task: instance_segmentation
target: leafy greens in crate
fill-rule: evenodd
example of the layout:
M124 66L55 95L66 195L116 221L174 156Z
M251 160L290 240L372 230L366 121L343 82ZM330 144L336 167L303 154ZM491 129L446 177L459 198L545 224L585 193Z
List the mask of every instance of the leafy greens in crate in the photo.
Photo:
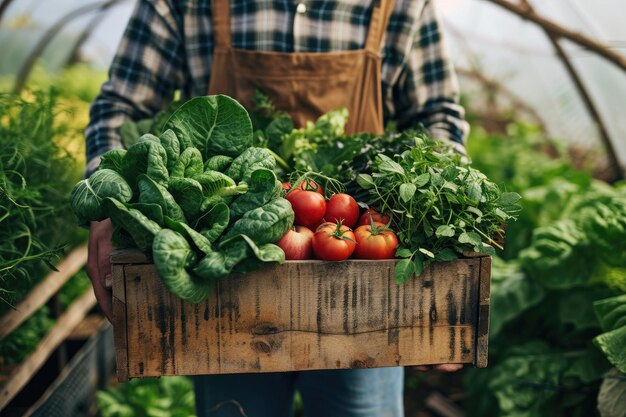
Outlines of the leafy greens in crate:
M147 133L126 150L113 150L103 155L99 170L75 186L71 196L71 206L81 222L100 221L110 217L114 226L115 240L120 244L136 247L152 255L155 266L167 288L183 299L198 303L207 299L215 280L226 277L232 272L248 272L267 262L284 262L284 252L274 244L293 224L294 215L289 203L281 197L282 186L273 171L277 162L267 149L252 147L252 126L246 110L233 99L220 95L194 98L179 107L166 122L160 137Z

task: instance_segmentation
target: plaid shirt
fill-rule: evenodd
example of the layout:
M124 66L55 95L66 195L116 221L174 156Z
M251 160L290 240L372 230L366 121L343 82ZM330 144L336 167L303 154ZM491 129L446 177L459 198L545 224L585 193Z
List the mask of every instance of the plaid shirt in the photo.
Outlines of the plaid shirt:
M139 0L131 18L110 69L109 78L91 107L89 124L86 131L88 167L86 172L93 173L99 162L99 154L123 146L117 130L125 120L148 118L167 106L178 89L183 99L207 94L211 70L213 42L210 0ZM399 129L424 125L433 137L451 141L462 153L467 128L463 109L458 103L458 84L442 38L442 34L432 0L397 0L385 34L381 51L382 61L382 85L385 121L395 120ZM231 25L233 48L286 52L322 52L359 49L364 47L374 0L301 0L305 7L292 0L231 0Z

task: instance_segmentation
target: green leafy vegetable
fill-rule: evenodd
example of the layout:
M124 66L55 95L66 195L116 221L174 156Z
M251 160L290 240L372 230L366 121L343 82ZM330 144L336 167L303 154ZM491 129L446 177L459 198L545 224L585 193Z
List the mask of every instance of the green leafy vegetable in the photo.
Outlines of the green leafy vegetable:
M215 155L224 155L234 157L238 156L252 145L252 128L249 116L245 109L235 100L226 96L218 95L214 96L199 97L189 100L176 110L164 125L163 130L172 129L178 138L186 144L198 148L205 159Z
M137 192L136 180L141 174L145 174L156 182L163 186L167 186L169 177L166 165L167 161L167 154L163 146L159 143L153 140L144 139L130 147L122 160L122 169L121 173L133 190Z
M103 199L110 197L114 198L121 202L128 202L132 198L133 193L130 187L124 179L116 172L110 169L103 169L94 173L90 178L80 181L72 191L70 198L71 203L75 213L81 223L86 223L90 221L100 221L105 218L105 214L101 206Z
M176 221L186 222L186 220L182 208L177 203L174 198L165 187L157 183L147 176L143 174L138 177L139 197L139 203L148 204L156 204L161 206L164 215L168 216Z
M155 236L152 248L153 258L158 273L167 288L182 299L195 303L199 303L205 301L208 297L212 288L210 282L199 278L189 271L196 266L197 260L196 255L185 238L175 231L168 229L163 229Z
M413 146L394 158L381 154L375 157L371 174L363 173L357 177L357 182L368 194L367 203L391 214L391 221L399 239L401 249L411 252L396 270L396 280L403 283L414 274L419 274L426 265L435 260L453 259L455 254L470 250L492 254L494 249L483 244L485 242L495 246L499 246L492 238L502 231L502 224L515 219L515 215L520 209L518 202L521 198L517 193L503 192L480 172L462 162L461 156L429 139L417 137Z
M141 212L135 209L126 207L123 203L113 198L107 198L102 201L102 207L107 216L111 218L112 222L125 230L132 238L140 250L147 251L151 248L154 237L162 228L154 221L148 218Z

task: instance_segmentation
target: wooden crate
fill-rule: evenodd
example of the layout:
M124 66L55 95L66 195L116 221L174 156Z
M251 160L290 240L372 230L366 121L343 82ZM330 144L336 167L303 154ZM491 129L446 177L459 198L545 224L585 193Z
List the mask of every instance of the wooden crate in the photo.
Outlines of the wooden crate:
M394 282L395 260L374 261L352 260L341 262L306 261L288 261L282 265L273 265L246 275L234 275L216 283L215 290L207 302L196 304L184 302L165 288L149 260L139 252L118 252L112 256L114 331L118 379L123 382L130 378L155 376L268 372L322 369L357 368L454 363L472 363L478 367L486 367L491 257L475 256L432 265L420 276L401 286Z

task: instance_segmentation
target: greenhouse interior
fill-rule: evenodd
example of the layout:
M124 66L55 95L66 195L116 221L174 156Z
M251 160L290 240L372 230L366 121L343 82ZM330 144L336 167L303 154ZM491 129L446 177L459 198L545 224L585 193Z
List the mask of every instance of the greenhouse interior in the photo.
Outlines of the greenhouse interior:
M626 35L623 0L442 0L294 1L0 0L0 295L0 417L202 417L206 416L283 417L626 417ZM205 89L194 88L198 74L207 76ZM211 75L211 64L225 66Z

